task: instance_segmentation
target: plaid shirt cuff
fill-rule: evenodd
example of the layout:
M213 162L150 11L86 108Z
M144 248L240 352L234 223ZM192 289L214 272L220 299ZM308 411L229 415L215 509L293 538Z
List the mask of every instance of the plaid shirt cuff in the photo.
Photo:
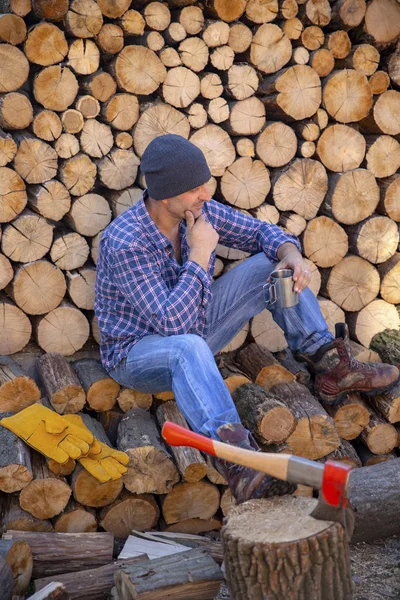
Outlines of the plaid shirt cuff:
M205 307L210 299L211 293L212 278L210 276L198 263L188 260L184 265L181 272L186 271L190 272L197 276L201 283L203 288L202 297L202 306Z

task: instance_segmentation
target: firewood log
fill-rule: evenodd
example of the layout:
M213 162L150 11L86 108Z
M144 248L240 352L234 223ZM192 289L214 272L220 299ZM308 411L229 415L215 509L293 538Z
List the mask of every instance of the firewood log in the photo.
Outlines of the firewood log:
M33 119L33 112L32 105L29 99L23 94L15 92L5 94L0 96L0 126L7 130L23 129L29 126Z
M10 0L10 10L15 14L21 17L25 17L32 9L32 5L31 0Z
M245 0L206 0L205 7L206 13L210 14L210 15L223 21L230 22L235 21L240 18L245 10L246 6Z
M285 21L282 28L287 37L291 40L297 40L301 37L304 27L301 21L296 17L294 17Z
M353 469L361 467L362 465L361 461L355 449L350 442L345 440L341 440L340 446L335 450L324 458L324 460L332 460L337 462L341 462L351 466Z
M48 261L43 259L33 262L23 264L15 269L14 278L7 289L7 292L24 312L32 315L43 314L56 308L62 300L66 291L66 285L65 278L60 269Z
M104 59L108 59L122 50L124 45L124 34L122 29L117 25L113 23L105 23L96 38L96 42L100 49L102 55Z
M204 24L204 16L203 12L200 7L194 6L185 6L180 12L178 18L179 23L183 26L188 35L196 35L201 32Z
M49 532L54 530L50 520L41 520L34 517L20 507L18 494L2 494L0 501L0 507L3 529L5 531L12 529L23 531L45 531Z
M328 36L326 44L328 49L332 54L335 59L342 60L348 57L352 50L352 46L351 41L347 32L342 30L337 30ZM350 59L338 64L342 64L343 67L355 68L354 64L351 58ZM359 71L366 75L370 74L372 73L364 73L362 69Z
M272 387L270 391L291 411L297 422L296 427L291 435L287 438L286 443L293 454L314 460L325 456L336 449L339 445L340 441L333 422L314 396L309 391L306 387L296 382L291 383L281 383Z
M327 76L331 73L334 68L335 64L335 60L330 50L325 48L321 48L312 52L310 58L310 65L321 78Z
M94 509L90 509L79 504L73 499L71 498L61 514L54 519L54 531L61 533L78 533L97 532L97 521Z
M359 436L359 435L368 424L370 416L370 410L368 405L362 399L358 393L350 393L338 404L329 406L324 405L329 415L333 418L336 429L341 438L345 440L352 440Z
M84 237L76 233L64 229L55 233L53 243L50 252L51 261L62 270L72 270L83 266L88 258L89 252L89 247Z
M382 463L356 470L352 475L348 490L350 505L356 513L355 530L351 542L370 541L397 534L399 529L397 520L394 516L397 505L396 499L399 481L399 459L389 460ZM379 502L367 502L372 497L379 497ZM385 507L383 511L381 501Z
M111 212L109 204L104 197L93 193L88 193L73 201L70 210L66 216L65 221L73 230L82 235L90 237L96 235L108 225L111 219Z
M266 108L269 119L276 117L285 121L299 120L310 117L315 113L321 103L321 83L318 74L310 67L306 65L297 64L262 79L257 93L264 94L262 100ZM295 102L300 93L302 97L302 103Z
M77 465L71 476L71 485L74 499L79 503L85 506L96 508L102 507L110 504L118 498L122 491L123 487L123 483L122 479L113 480L103 483L101 483L89 473L80 466L82 465Z
M119 148L124 149L128 149L132 147L133 143L133 138L131 134L127 132L121 131L122 132L116 134L114 137L115 145Z
M317 145L318 156L323 164L329 169L339 173L350 170L357 169L361 164L364 158L366 149L366 143L363 135L348 126L340 124L336 124L326 128L319 139Z
M21 50L10 44L1 44L0 51L0 63L7 66L5 67L0 75L0 89L2 93L14 91L22 87L27 80L29 73L29 64L25 55Z
M6 562L11 569L14 580L13 596L24 596L28 589L32 573L33 565L32 553L28 543L24 541L0 540L0 559ZM0 589L4 590L1 586Z
M112 504L105 507L100 510L101 527L112 534L119 539L126 539L133 530L140 531L146 531L156 526L160 512L158 505L154 497L150 494L146 494L136 495L124 490Z
M328 329L334 336L335 334L335 324L341 322L345 322L345 314L343 310L332 301L326 298L321 297L317 297L318 302L324 319L327 323Z
M259 157L267 166L274 167L281 167L289 163L295 156L297 143L296 136L292 128L285 124L280 122L268 122L266 126L256 139L256 152Z
M389 423L372 408L370 408L370 418L368 423L361 433L359 438L362 443L366 445L371 452L375 454L385 454L392 451L398 444L398 434L396 428L390 423ZM379 404L384 410L384 405L381 401Z
M47 459L47 463L49 470L56 474L60 476L65 477L72 474L76 466L76 461L72 459L68 459L66 463L62 464L58 463L52 459Z
M311 383L311 377L309 372L305 364L297 361L294 356L292 352L288 347L284 350L276 353L275 356L279 363L295 376L296 381L304 385L310 389L312 384Z
M78 110L74 109L68 109L62 113L61 117L61 121L64 132L72 134L76 134L80 132L83 127L85 122L82 114Z
M191 37L182 41L178 49L180 58L183 65L196 73L203 71L207 64L209 59L209 49L205 42L201 38L195 37Z
M8 564L4 559L0 557L0 587L4 600L11 600L13 595L14 581L14 577L11 568Z
M386 454L378 455L374 454L365 446L359 442L355 442L355 448L359 456L363 466L370 466L378 464L382 462L386 462L387 460L391 460L397 458L395 451Z
M397 47L394 53L390 57L388 63L388 74L390 78L395 84L399 85L400 81L400 45L397 43Z
M264 310L252 319L250 328L252 337L256 343L267 348L271 352L277 352L283 350L287 347L287 343L285 339L283 331L274 321L269 310Z
M127 412L132 409L137 408L144 409L148 409L151 407L153 398L151 394L140 392L136 390L129 388L121 388L121 389L117 397L117 401L118 405L123 412Z
M0 436L2 451L0 462L0 490L9 494L19 491L28 485L32 478L32 466L29 448L15 435L4 427L0 427ZM13 413L2 412L1 417L9 416Z
M116 59L110 65L110 73L114 75L119 87L125 91L136 94L150 94L154 92L165 79L167 74L165 67L155 53L151 50L143 46L125 46Z
M339 0L332 8L332 14L331 23L345 30L348 30L357 27L362 21L365 15L366 9L366 5L365 0Z
M374 73L369 79L369 85L370 83L371 90L374 95L378 95L382 94L387 91L390 84L390 77L386 72L379 70Z
M364 169L356 169L347 173L330 175L328 192L321 207L321 211L328 216L333 216L338 222L346 225L350 225L361 222L372 214L378 205L379 199L379 188L373 175L368 171ZM348 210L349 202L352 207L351 211Z
M93 96L88 94L86 95L78 96L75 104L75 108L80 112L81 112L84 117L88 119L92 118L96 118L100 111L100 104L98 100Z
M183 480L190 483L194 483L201 480L207 474L207 466L202 456L198 450L188 447L177 447L171 446L171 451ZM183 427L189 429L188 424L174 401L162 403L157 410L157 417L161 429L165 421L171 421Z
M256 207L262 204L270 189L270 180L268 171L262 162L258 160L253 161L250 157L241 157L230 166L226 170L221 180L221 192L227 202L237 207L247 209Z
M24 179L26 183L33 184L43 183L55 177L57 170L57 155L54 149L44 141L36 138L26 131L21 131L15 134L15 140L20 144L14 160L14 167L17 173Z
M94 267L90 266L86 266L76 271L71 271L67 272L67 282L68 294L78 308L89 310L93 310L94 306L95 286L96 271Z
M1 42L5 42L16 46L24 42L27 34L26 26L24 21L21 17L14 14L0 14L0 38Z
M139 160L132 150L125 150L117 148L112 150L105 156L101 159L97 160L98 175L99 179L104 186L112 190L120 190L132 185L135 181L139 163Z
M62 20L65 16L68 10L68 6L69 4L67 0L62 0L55 6L51 3L50 6L46 0L32 0L32 5L31 7L34 13L38 18L57 22Z
M380 283L379 276L377 269L366 260L356 256L348 255L339 263L332 268L329 274L326 285L324 284L320 293L327 296L345 311L359 311L376 298L379 292ZM365 347L369 344L363 344Z
M148 107L140 117L134 129L133 138L135 151L140 158L146 147L154 138L163 133L174 133L183 137L188 138L190 130L190 126L186 116L168 104L161 103Z
M28 204L31 209L38 213L43 217L54 221L58 221L62 219L65 214L69 211L71 202L69 193L63 184L56 179L54 179L38 185L32 185L28 186Z
M275 73L290 61L292 51L291 42L277 25L268 23L263 23L254 35L250 48L250 61L256 68L264 73Z
M161 439L156 423L148 412L142 409L132 409L124 415L118 428L117 447L128 454L130 459L127 472L124 477L124 485L130 492L138 494L147 493L166 493L171 492L173 485L179 481L179 475L170 454Z
M170 524L182 521L186 519L195 518L208 519L213 517L219 508L220 496L218 489L215 485L202 481L194 483L179 483L166 495L161 497L161 505L163 517L166 523Z
M77 75L89 75L95 73L99 67L100 61L100 52L96 44L90 40L76 39L70 45L68 53L68 64Z
M70 600L70 596L66 590L64 584L57 582L52 581L52 582L48 584L41 590L30 596L34 600Z
M233 398L240 417L245 426L265 443L279 443L286 440L295 429L297 422L290 410L273 394L253 384L247 384L238 388L233 394Z
M65 17L64 23L66 31L76 38L91 38L98 34L103 24L103 17L99 6L90 0L74 0L74 2L70 3L69 9Z
M35 78L33 85L33 92L35 98L44 108L57 111L62 111L67 109L75 100L78 90L78 83L76 78L72 71L67 67L63 67L56 65L44 68Z
M236 151L239 156L244 157L249 157L254 158L255 156L255 149L254 142L249 138L239 138L236 143Z
M0 290L4 289L12 280L14 276L14 272L10 261L7 257L0 253Z
M304 47L311 51L317 50L323 46L325 39L324 33L322 29L317 26L313 25L311 26L305 27L301 34L301 41Z
M29 32L24 47L25 55L31 63L37 64L43 66L50 66L63 61L68 52L68 45L63 31L57 26L48 22L41 22L33 27Z
M345 231L338 223L327 217L321 216L311 220L305 230L303 240L304 254L320 267L331 267L340 262L348 252L348 239Z
M228 42L230 30L228 23L221 20L214 21L210 20L205 22L205 25L202 33L202 37L207 47L212 48L217 48L215 47L226 45Z
M5 296L1 294L0 297L1 316L0 321L0 350L1 354L6 355L12 354L21 350L25 347L31 337L32 329L31 323L25 313L20 309L10 300Z
M396 423L400 421L400 386L398 383L396 386L378 395L368 398L368 403L385 419L391 423Z
M116 93L117 86L116 82L110 74L101 70L100 70L95 73L86 77L80 78L80 86L83 91L91 95L99 101L104 102L108 100L113 95Z
M308 577L322 576L324 594L338 593L343 598L352 594L352 584L348 543L343 528L337 523L315 520L309 516L317 503L316 499L298 496L294 497L288 495L242 504L232 509L221 532L225 551L225 563L226 576L231 593L237 598L250 597L252 586L248 577L248 564L261 564L261 559L264 565L263 575L259 577L259 585L261 589L268 589L273 573L277 575L276 592L277 597L287 594L297 597L305 596L308 585ZM307 550L300 555L300 548L304 548L304 539L312 540L312 547L316 549L316 554ZM286 572L285 566L290 555L291 564L295 565L293 574L286 575L284 585L282 578ZM267 563L257 555L259 547L272 559L273 563ZM251 523L252 519L251 515L256 508L260 521ZM246 565L240 558L244 551L250 562ZM326 549L328 558L324 559ZM277 560L278 554L283 561Z
M164 38L166 42L169 46L173 46L178 43L183 41L187 37L187 33L185 29L181 23L177 22L172 22L164 32Z
M0 359L0 412L7 412L16 413L36 402L40 399L40 391L35 381L30 377L26 375L17 362L11 358L2 356Z
M400 198L400 177L396 174L392 176L379 181L380 197L379 203L377 207L377 211L382 214L386 215L395 221L399 221L400 216L400 212L398 208L398 198Z
M111 149L113 145L113 138L111 130L109 126L94 119L88 119L83 126L80 141L81 149L92 158L100 158L106 155Z
M7 167L1 167L0 170L1 183L0 192L1 205L0 212L0 222L4 223L10 221L20 214L25 208L27 201L26 187L25 183L18 173Z
M341 123L347 123L360 120L368 114L372 104L372 94L366 76L354 70L344 69L345 70L335 71L325 79L323 90L323 104L328 113ZM350 95L349 91L349 86L356 91Z
M124 414L122 410L118 406L114 406L111 410L98 413L97 418L103 426L108 439L109 439L111 443L115 448L117 441L117 433L119 424ZM126 389L122 388L120 393L125 391Z
M231 165L235 159L235 149L231 140L227 133L217 125L207 125L195 132L191 137L190 141L199 147L205 154L211 172L213 176L223 175L227 167Z
M143 190L135 186L118 191L112 191L108 192L106 196L111 208L114 219L127 209L137 203L143 194Z
M279 216L278 222L280 226L282 226L284 230L296 236L299 236L303 233L307 226L307 221L301 216L296 213L288 212L283 211ZM313 142L304 142L308 144Z
M0 127L0 167L3 167L13 160L16 154L17 150L17 146L11 135L9 133L5 133ZM3 194L3 192L0 193ZM4 200L1 201L4 202Z
M399 20L400 16L400 11L398 5L391 0L374 0L368 5L365 17L365 31L374 38L375 41L379 44L386 44L396 40L400 32ZM382 19L382 15L386 15L384 19Z
M161 61L165 67L174 67L181 66L182 62L180 56L178 52L175 48L169 47L164 47L159 53L159 57Z
M212 122L218 124L228 120L230 115L230 108L228 102L224 99L220 97L212 100L207 103L207 112L209 117Z
M31 514L35 517L42 520L51 518L63 511L68 502L71 493L71 489L64 478L56 475L48 469L46 461L44 457L37 453L32 453L31 459L33 478L22 490L19 499L21 508Z
M313 157L316 151L316 145L314 142L306 141L299 141L296 156L297 156L301 158L309 158Z
M96 266L98 261L99 246L101 238L103 232L101 231L95 236L91 239L91 245L90 252L91 258ZM100 345L100 332L98 329L98 325L97 321L95 326L98 336L98 342ZM96 335L95 337L96 341L97 341Z
M388 90L379 96L374 106L373 115L374 120L381 131L386 134L393 135L398 135L400 132L400 126L398 123L398 118L399 112L398 105L400 96L400 92L393 90Z
M81 385L77 375L70 363L64 356L54 353L46 353L40 357L37 362L42 382L52 407L60 414L74 413L78 412L83 408L86 398L85 392Z
M73 367L76 372L81 383L86 393L87 401L88 405L94 410L101 412L113 408L120 390L120 385L109 376L99 361L92 359L81 359L73 362Z
M26 208L13 222L5 227L2 239L2 252L8 257L16 262L28 262L40 259L48 252L52 243L53 235L53 227L43 218Z
M74 156L79 152L80 148L78 139L74 135L65 133L60 135L56 142L54 147L57 153L58 157L65 159L70 158Z
M124 598L136 593L138 599L150 596L155 600L160 600L165 597L165 594L170 592L174 594L182 592L186 600L193 600L199 597L212 600L218 592L223 576L220 568L215 561L200 548L195 548L185 552L162 557L151 561L146 560L131 564L122 564L114 576L116 585L117 598Z
M61 181L72 195L77 196L82 196L89 192L94 186L96 175L96 166L92 160L85 154L79 153L70 158L60 162L59 169L59 176Z
M366 155L367 169L376 177L388 177L397 172L400 166L400 145L398 141L389 136L385 135L386 136L366 136L368 149Z
M84 597L87 600L96 600L108 594L114 584L114 574L119 569L119 565L123 563L130 563L139 561L137 557L113 562L93 569L85 569L85 574L83 578L81 569L77 572L58 574L56 578L65 588L68 592L68 598L71 600L79 600ZM36 593L43 591L54 581L54 576L37 579L34 582Z
M108 123L114 128L125 131L132 128L138 119L139 115L139 104L137 98L131 94L125 94L117 94L105 103L102 105L102 115L106 121Z
M374 264L384 262L392 257L396 252L399 242L399 234L397 224L387 217L381 216L372 216L361 222L347 228L349 244L349 251L362 257Z
M198 518L186 519L180 522L167 525L162 517L159 522L159 526L161 531L170 533L198 535L202 533L218 530L222 528L222 520L216 516L209 519L202 519ZM213 556L215 560L217 559Z
M328 178L325 168L317 161L310 159L295 159L292 163L280 169L276 169L272 176L274 202L278 210L292 210L301 216L309 220L315 217L328 189Z
M19 540L28 542L33 554L33 578L37 579L45 576L52 577L61 573L66 573L99 567L112 561L113 545L113 536L109 533L63 533L31 532L8 530L3 539Z
M232 48L234 52L239 54L245 52L249 47L251 43L252 39L252 34L251 29L243 23L239 22L233 24L230 28L230 30L227 44Z
M57 352L66 356L72 355L84 345L89 336L90 327L86 317L82 312L64 299L58 307L43 317L38 317L35 323L35 329L34 331L37 343L46 352Z

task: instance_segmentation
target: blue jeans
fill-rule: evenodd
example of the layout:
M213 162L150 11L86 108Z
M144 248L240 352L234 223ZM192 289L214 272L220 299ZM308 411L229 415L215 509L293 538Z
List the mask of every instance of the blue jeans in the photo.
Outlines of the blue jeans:
M172 390L179 408L193 430L218 440L216 430L222 424L240 421L236 408L219 372L213 356L225 347L250 319L266 308L263 293L263 286L276 265L267 259L263 252L250 258L216 280L212 287L212 297L207 313L209 332L205 340L198 335L188 334L165 337L158 335L151 335L143 338L132 347L127 358L110 371L110 375L122 385L149 393L156 393ZM307 287L299 296L299 303L293 308L271 310L274 321L283 329L290 349L312 354L322 345L333 339L320 310L318 301Z

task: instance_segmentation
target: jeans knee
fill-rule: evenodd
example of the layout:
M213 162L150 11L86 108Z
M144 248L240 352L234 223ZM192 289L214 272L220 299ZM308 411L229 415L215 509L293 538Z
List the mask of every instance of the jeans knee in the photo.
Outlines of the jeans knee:
M195 364L197 364L197 360L204 360L209 355L213 358L210 348L204 339L198 335L194 334L184 334L179 337L177 357L179 361L186 360Z

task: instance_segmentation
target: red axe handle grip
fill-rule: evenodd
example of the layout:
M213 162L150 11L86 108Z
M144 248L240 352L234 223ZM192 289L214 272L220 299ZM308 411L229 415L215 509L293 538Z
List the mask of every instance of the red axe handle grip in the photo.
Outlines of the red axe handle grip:
M214 449L213 440L200 434L195 433L190 430L169 421L166 421L162 429L162 436L169 445L174 446L186 446L193 447L201 451L215 456L216 454Z

